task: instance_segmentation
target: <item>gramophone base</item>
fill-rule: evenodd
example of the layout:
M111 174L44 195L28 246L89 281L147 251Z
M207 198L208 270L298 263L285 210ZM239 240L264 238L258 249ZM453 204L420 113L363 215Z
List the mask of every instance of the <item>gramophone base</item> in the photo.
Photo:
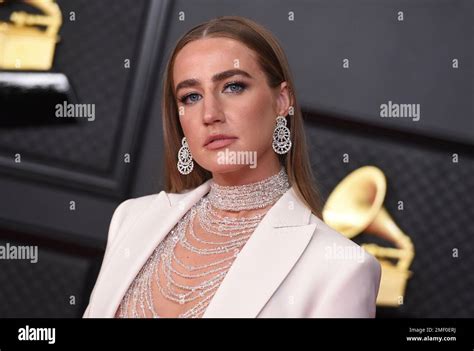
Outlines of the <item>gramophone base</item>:
M73 118L56 118L55 113L57 104L71 103L75 103L75 96L69 81L67 77L61 73L37 72L6 72L4 71L0 73L0 104L1 108L0 127L17 127L72 123L77 121Z

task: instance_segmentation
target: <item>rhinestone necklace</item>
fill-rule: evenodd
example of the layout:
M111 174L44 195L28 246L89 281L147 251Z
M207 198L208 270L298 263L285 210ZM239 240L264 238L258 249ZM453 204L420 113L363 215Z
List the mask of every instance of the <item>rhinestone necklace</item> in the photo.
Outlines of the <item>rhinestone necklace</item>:
M192 206L161 243L157 247L142 268L128 289L119 307L119 318L160 317L156 311L153 296L158 293L168 300L180 305L185 305L184 310L178 317L183 318L196 318L201 317L231 266L233 262L268 210L250 217L233 217L221 215L219 211L234 211L262 209L276 202L289 188L288 176L282 167L280 173L258 182L239 186L221 186L211 181L209 193ZM194 265L183 262L183 258L176 257L176 247L202 257L206 263ZM206 233L209 238L204 238L200 231Z
M289 187L287 175L283 166L279 173L261 181L245 185L229 186L222 186L211 181L211 189L208 196L211 205L222 210L235 211L256 209L265 207L274 202L276 198L280 197Z

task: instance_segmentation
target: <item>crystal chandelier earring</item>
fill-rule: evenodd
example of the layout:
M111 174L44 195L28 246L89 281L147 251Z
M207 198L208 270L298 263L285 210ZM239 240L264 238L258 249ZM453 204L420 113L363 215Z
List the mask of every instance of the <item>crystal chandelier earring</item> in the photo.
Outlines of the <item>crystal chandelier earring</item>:
M286 154L290 150L292 145L291 138L290 130L287 126L287 119L283 116L278 116L276 119L276 126L273 135L273 141L272 146L274 150L278 154Z
M178 161L177 166L178 170L181 174L185 175L189 174L193 170L194 164L192 156L185 136L182 139L182 147L179 149L178 154Z

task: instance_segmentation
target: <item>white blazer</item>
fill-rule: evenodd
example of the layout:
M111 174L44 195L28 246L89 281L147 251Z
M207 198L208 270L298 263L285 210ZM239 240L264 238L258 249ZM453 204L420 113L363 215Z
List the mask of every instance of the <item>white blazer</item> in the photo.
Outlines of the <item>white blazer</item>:
M269 317L374 317L376 300L380 282L381 268L377 260L352 241L332 229L311 213L310 209L301 202L291 187L269 210L238 255L205 311L203 318L224 317L264 318ZM153 251L186 212L210 190L209 180L196 188L181 194L164 192L125 201L115 211L110 226L106 250L101 269L83 317L113 317L127 289Z

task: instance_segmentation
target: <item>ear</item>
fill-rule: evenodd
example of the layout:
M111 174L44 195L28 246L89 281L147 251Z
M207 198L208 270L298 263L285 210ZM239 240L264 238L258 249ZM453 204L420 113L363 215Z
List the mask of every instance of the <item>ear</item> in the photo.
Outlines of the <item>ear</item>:
M290 105L291 107L293 103L292 100L292 94L289 89L286 81L283 81L277 88L277 93L276 91L277 97L276 101L277 105L277 111L278 115L284 116L288 116Z

